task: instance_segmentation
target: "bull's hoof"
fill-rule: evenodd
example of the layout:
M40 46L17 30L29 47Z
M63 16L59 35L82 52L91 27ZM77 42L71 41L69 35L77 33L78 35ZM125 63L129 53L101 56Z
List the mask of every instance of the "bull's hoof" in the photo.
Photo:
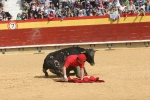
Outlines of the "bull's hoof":
M61 72L57 72L56 75L59 77L63 77L63 74Z
M88 73L84 73L84 76L88 76Z
M63 77L63 75L61 74L57 74L58 77Z
M45 77L47 78L48 77L48 73L45 73Z
M46 70L44 68L43 71L45 73L45 77L48 77L48 74Z

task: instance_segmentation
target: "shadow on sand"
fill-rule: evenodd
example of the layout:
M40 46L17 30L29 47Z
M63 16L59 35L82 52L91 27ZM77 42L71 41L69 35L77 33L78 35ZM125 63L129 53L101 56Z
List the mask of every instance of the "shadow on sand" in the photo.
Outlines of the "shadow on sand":
M47 77L44 76L44 75L42 76L34 76L34 78L59 78L58 76L54 75L50 75Z
M46 78L43 74L43 76L34 76L34 78L41 78L50 79L56 82L57 81L61 79L61 77L59 77L56 75L50 75L47 77Z

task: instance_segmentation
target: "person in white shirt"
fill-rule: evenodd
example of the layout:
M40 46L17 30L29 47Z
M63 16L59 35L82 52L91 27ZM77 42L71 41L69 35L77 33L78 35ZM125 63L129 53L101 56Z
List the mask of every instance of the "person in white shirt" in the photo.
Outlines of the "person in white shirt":
M80 9L78 16L79 17L84 17L83 11L81 10Z
M124 3L122 3L122 4L119 8L120 14L121 14L125 11L125 7L126 7Z
M133 14L136 13L136 8L134 4L133 5L133 1L130 1L130 3L127 7L127 8L129 12L129 14Z
M140 4L138 8L138 13L137 18L141 13L144 17L145 15L145 6L144 3L143 5L141 1Z

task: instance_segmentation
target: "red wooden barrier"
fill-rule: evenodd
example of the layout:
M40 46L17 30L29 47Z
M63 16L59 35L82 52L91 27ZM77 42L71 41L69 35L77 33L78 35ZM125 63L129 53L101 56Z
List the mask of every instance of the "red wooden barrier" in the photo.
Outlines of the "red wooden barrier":
M59 27L39 28L24 29L6 30L0 30L0 47L15 46L35 45L54 44L73 43L92 42L98 42L117 41L121 41L140 40L150 40L150 22L141 22L139 23L114 24L92 25L79 26Z

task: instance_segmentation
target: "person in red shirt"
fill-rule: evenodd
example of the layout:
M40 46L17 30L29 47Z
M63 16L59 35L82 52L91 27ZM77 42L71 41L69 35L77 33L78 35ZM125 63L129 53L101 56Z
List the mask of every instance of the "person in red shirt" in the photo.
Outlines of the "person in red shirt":
M81 72L80 76L81 80L83 80L84 74L84 64L86 60L86 56L84 54L81 54L77 55L71 55L66 58L63 68L62 67L64 77L63 78L62 80L67 82L68 80L66 73L66 69L69 67L75 67L79 66L80 68L80 74Z
M53 11L50 11L50 14L48 16L48 20L53 20L51 19L55 18L55 13L54 15Z

